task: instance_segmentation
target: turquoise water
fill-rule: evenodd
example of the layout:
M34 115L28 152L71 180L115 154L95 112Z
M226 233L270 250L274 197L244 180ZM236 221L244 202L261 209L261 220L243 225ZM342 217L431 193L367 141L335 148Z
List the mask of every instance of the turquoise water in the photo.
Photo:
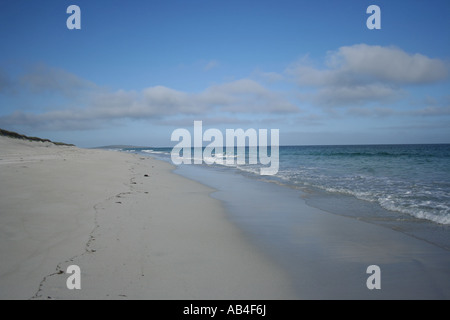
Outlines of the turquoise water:
M221 201L226 209L227 218L242 231L245 237L284 270L301 298L311 299L448 299L449 260L450 242L449 198L450 186L450 145L388 145L382 146L280 146L279 158L280 168L275 176L260 176L259 164L251 165L181 165L174 172L217 190L210 195ZM366 288L367 265L377 264L383 271L382 290L372 291ZM150 156L170 162L172 148L127 148L119 150ZM236 158L236 149L232 154L220 155L224 158Z
M327 195L332 199L341 196L352 197L380 207L393 213L394 219L398 213L398 220L408 217L427 220L444 225L450 225L450 145L373 145L351 146L282 146L279 150L279 172L273 176L259 176L261 165L257 164L233 165L201 165L217 167L260 180L281 184L293 188L297 188L311 194ZM120 151L137 152L158 157L163 160L170 161L171 148L128 148ZM222 157L235 157L235 154L227 154Z

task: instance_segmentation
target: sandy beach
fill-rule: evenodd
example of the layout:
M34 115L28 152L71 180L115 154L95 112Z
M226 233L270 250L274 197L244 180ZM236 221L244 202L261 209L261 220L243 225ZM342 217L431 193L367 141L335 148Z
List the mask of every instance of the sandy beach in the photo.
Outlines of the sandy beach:
M0 137L0 299L164 299L168 300L211 299L283 300L300 299L448 299L450 295L450 255L447 249L401 232L375 224L330 213L307 205L299 192L276 184L259 181L223 171L187 166L177 169L169 163L133 153L60 146L45 142L32 142ZM381 290L369 290L366 282L369 276L365 269L374 264L381 268ZM67 267L77 265L81 271L81 290L69 290L66 283L68 278ZM349 212L361 208L348 208Z
M31 142L0 137L0 299L296 299L295 294L287 277L282 270L255 247L246 241L240 230L227 221L225 211L220 202L208 196L214 190L172 173L173 168L170 164L132 154L109 151L80 149L73 147L55 146L51 143ZM81 270L81 290L68 290L66 284L69 275L65 273L68 265L78 265Z
M450 0L417 1L228 1L50 1L2 0L0 6L2 49L0 53L0 300L149 300L170 319L185 315L200 315L194 304L205 304L203 316L225 315L225 305L266 305L268 318L284 318L279 314L306 314L297 302L301 300L450 300ZM256 315L248 310L233 315Z

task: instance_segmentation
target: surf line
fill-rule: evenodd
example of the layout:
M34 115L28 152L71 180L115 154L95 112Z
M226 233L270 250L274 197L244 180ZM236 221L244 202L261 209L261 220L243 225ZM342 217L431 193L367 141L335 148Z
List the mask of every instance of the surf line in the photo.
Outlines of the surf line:
M248 148L248 164L258 164L258 159L260 164L265 165L260 168L260 175L275 175L279 169L279 129L270 129L270 154L268 151L268 129L259 129L258 132L252 128L246 130L240 129L226 129L224 142L224 136L219 129L211 128L203 132L203 125L202 121L194 121L194 129L193 144L191 134L187 129L181 128L176 129L172 132L171 141L178 141L171 153L172 162L176 165L185 164L201 164L204 162L207 164L246 165L246 151ZM210 142L204 149L203 142ZM192 157L192 145L193 147L194 157ZM226 149L226 155L223 154L224 148ZM235 149L235 145L237 154L234 157ZM247 147L247 139L249 143Z

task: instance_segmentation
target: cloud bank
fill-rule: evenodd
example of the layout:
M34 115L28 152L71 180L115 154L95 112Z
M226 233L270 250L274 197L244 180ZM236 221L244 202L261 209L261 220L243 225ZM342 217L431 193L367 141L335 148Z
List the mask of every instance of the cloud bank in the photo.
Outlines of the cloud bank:
M217 119L235 119L239 122L239 117L282 118L296 117L309 106L321 107L329 111L338 107L352 115L384 117L393 115L432 116L448 114L448 103L436 105L422 105L422 109L398 112L386 106L408 95L408 89L412 86L423 86L445 81L449 76L449 67L446 62L419 54L410 54L396 47L384 47L359 44L351 46L345 46L327 53L326 57L319 67L308 58L303 58L287 67L284 72L266 72L259 70L255 73L258 80L247 78L212 85L199 92L186 92L160 85L137 90L112 90L81 78L69 72L41 64L14 78L0 68L0 97L19 95L31 97L46 96L56 97L51 106L44 106L31 112L27 108L5 106L0 114L0 126L26 126L47 130L85 130L116 124L125 119L156 121L160 124L165 125L192 118ZM268 86L281 83L285 85L283 90L273 90ZM218 63L213 60L206 65L205 70L216 67ZM310 108L310 113L301 114L305 117L314 117L316 108Z
M41 65L15 80L14 87L23 94L36 95L46 93L61 97L70 103L71 107L39 113L31 113L18 110L8 115L0 116L0 124L15 125L22 125L54 130L69 129L82 129L91 128L106 120L133 119L166 119L172 116L199 116L231 114L251 115L260 114L274 114L297 113L299 108L284 98L282 94L273 91L250 79L242 79L212 86L198 93L191 93L177 90L163 86L156 86L145 88L139 91L109 90L62 70ZM7 77L0 72L0 89L6 87ZM75 100L78 106L73 106Z
M420 54L409 54L398 48L392 47L371 46L364 44L349 46L344 46L335 51L328 52L322 68L315 67L309 59L304 58L289 67L286 72L289 76L293 77L299 87L313 87L316 91L312 94L302 96L316 105L328 107L341 106L360 106L372 102L385 103L400 98L404 92L402 88L406 86L432 84L447 79L449 74L448 64L438 59L432 59Z

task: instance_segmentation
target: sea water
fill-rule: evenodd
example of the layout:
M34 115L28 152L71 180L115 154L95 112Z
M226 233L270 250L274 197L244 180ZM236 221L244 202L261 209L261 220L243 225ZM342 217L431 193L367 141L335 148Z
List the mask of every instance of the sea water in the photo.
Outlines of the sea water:
M298 190L298 194L311 206L328 212L346 216L382 225L413 236L450 250L450 144L429 144L425 145L363 145L341 146L279 146L279 171L274 176L260 176L261 164L257 164L231 165L224 161L222 165L215 164L189 165L184 166L195 166L207 171L215 170L224 173L241 175L249 179L278 184L282 188ZM151 156L170 162L172 148L121 148L120 151L138 153ZM234 153L213 155L224 159L236 158L238 151L236 147ZM220 182L211 186L220 190ZM251 149L246 147L247 159Z
M389 211L399 213L398 218L412 217L427 220L446 225L450 224L450 145L446 144L438 145L372 145L350 146L281 146L279 158L280 166L278 173L273 176L259 176L261 165L223 165L229 170L233 170L248 177L282 184L288 187L297 188L308 193L319 193L323 191L331 197L335 195L345 195L376 204ZM142 148L138 149L122 149L122 151L139 152L156 156L164 160L170 161L171 148ZM225 158L236 156L232 154L220 155Z
M375 146L281 146L279 152L279 172L273 176L260 176L260 165L180 165L174 172L218 190L211 195L222 202L227 210L227 218L242 230L244 235L259 248L270 255L289 275L293 285L303 298L432 298L449 296L444 283L448 282L450 239L449 207L450 145L379 145ZM379 265L383 271L383 289L375 295L365 287L367 276L366 267L373 264ZM147 155L170 162L172 148L121 148L122 151ZM225 159L236 158L237 149L231 154L214 155ZM439 277L431 281L430 275L435 276L439 271ZM391 228L383 233L379 226ZM417 239L409 239L405 234Z

